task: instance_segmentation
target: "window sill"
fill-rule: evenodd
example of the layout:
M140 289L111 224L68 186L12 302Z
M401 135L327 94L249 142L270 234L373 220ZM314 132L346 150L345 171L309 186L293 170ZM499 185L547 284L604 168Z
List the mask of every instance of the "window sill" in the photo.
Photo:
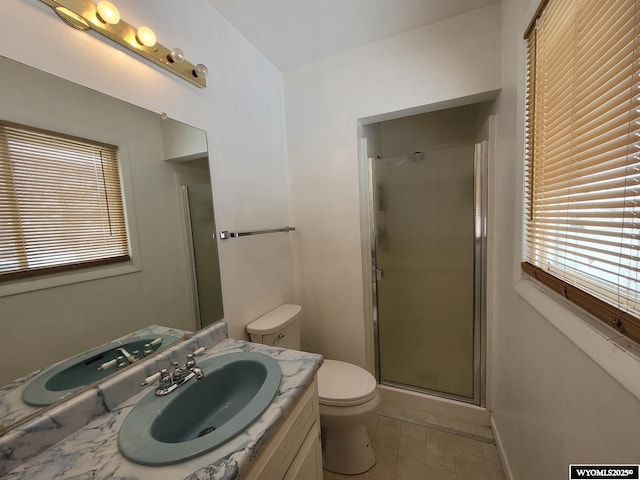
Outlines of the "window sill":
M640 347L625 336L621 336L618 332L580 310L549 289L526 278L516 284L514 288L518 294L602 368L633 394L636 398L640 399L640 377L638 373L640 369Z
M141 266L134 262L127 262L127 263L96 267L75 271L38 277L34 277L15 281L0 285L0 298L7 296L45 289L89 281L121 275L138 272L142 270Z

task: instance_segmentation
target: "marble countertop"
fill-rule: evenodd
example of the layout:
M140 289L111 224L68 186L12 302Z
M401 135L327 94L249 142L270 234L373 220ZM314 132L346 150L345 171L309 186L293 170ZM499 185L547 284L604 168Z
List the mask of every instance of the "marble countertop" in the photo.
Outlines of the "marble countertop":
M291 411L306 388L312 381L322 362L322 356L293 350L288 350L236 340L226 339L216 345L199 357L202 361L209 356L238 351L253 351L267 354L278 360L282 371L282 380L275 399L259 419L246 430L225 444L201 456L177 464L159 467L142 466L131 462L120 455L117 445L118 432L122 423L135 404L156 386L145 387L138 393L115 406L106 408L107 411L70 435L6 474L5 480L101 480L105 479L126 480L188 480L216 480L239 479L248 469L252 461L286 415Z
M34 377L39 374L42 370L36 370L5 385L0 388L0 430L4 431L16 423L39 411L42 407L35 407L25 404L22 400L22 393L26 384Z

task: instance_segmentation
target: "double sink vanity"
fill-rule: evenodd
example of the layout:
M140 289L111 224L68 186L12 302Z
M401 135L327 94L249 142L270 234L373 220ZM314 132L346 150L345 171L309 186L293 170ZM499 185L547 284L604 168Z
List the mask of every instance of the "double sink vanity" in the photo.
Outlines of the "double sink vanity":
M125 479L129 480L164 479L322 479L322 462L319 435L319 417L316 374L322 362L320 355L228 339L225 321L220 322L173 343L180 331L154 327L98 349L106 355L87 352L38 375L31 375L10 392L12 399L35 383L49 386L77 380L79 368L90 359L91 371L104 364L111 368L110 354L119 345L133 345L133 339L144 340L143 348L155 341L155 345L163 344L163 348L151 356L134 361L114 375L95 381L87 388L68 393L64 400L35 413L0 436L0 477L4 479L45 480L61 479L74 480Z

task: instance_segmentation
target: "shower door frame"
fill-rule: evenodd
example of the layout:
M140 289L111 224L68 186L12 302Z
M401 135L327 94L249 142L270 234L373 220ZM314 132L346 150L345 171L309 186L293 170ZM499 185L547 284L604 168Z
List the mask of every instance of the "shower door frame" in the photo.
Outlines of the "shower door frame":
M473 330L474 356L473 398L387 381L382 381L381 377L378 302L378 272L376 252L376 230L374 202L375 183L374 172L374 163L377 158L367 157L367 168L368 198L371 272L374 359L375 373L378 383L403 389L436 396L484 407L486 406L486 360L487 250L488 176L488 154L489 142L485 140L475 144L474 151L474 265L474 294Z

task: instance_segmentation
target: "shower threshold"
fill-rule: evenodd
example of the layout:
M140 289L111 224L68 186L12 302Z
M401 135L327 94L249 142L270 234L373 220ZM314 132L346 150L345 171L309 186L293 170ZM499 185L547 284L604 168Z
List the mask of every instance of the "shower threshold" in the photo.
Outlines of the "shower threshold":
M380 380L380 385L383 385L420 394L437 397L457 402L478 406L478 403L475 402L473 398L465 397L447 393L418 387L384 380Z
M380 417L389 418L411 424L428 428L434 430L436 430L454 435L464 437L473 440L493 445L496 445L494 438L465 431L429 422L411 418L401 415L389 413L383 411L379 411L375 414Z
M440 422L438 416L447 417L487 427L491 426L491 419L490 412L485 408L469 402L463 402L453 399L434 395L421 391L416 391L397 386L393 386L382 383L377 386L382 400L382 406L377 410L388 414L427 420L431 423L437 423L445 427L450 426L451 422ZM413 415L415 411L435 414L431 419L429 415ZM455 421L452 426L455 430Z

